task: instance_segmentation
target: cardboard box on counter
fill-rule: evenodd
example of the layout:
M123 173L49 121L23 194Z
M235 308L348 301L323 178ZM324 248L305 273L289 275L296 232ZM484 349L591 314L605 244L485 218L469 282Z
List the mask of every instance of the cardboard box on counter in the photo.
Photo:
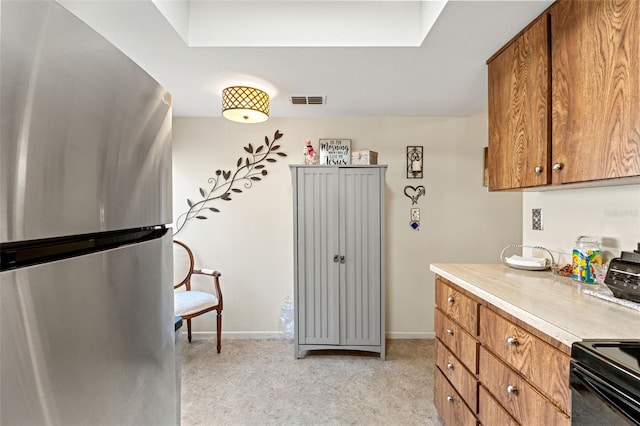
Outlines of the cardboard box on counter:
M368 150L363 150L359 151L353 151L351 154L351 165L377 165L377 161L378 153L374 151Z

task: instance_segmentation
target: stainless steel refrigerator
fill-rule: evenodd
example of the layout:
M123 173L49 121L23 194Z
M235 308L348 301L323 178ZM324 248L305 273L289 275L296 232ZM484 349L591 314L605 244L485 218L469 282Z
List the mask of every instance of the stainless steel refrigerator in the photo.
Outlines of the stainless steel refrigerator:
M171 96L134 62L55 1L1 1L0 108L1 125L0 174L0 424L5 425L127 425L176 424L176 395L171 236L165 225L171 223Z

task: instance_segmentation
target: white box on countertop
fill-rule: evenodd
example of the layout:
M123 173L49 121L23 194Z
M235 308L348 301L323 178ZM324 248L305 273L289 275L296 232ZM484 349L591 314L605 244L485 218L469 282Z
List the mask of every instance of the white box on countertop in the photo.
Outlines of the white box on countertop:
M351 154L351 165L377 165L377 161L378 153L374 151L368 150L363 150L359 151L353 151Z

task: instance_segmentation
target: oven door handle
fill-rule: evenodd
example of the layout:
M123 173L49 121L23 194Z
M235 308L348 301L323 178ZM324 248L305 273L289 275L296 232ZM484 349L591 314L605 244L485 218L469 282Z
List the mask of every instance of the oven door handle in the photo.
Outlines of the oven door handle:
M572 363L571 367L572 387L574 392L581 392L578 388L574 386L574 379L579 381L585 387L587 391L595 393L601 399L621 413L636 424L640 425L640 405L627 395L609 385L600 378L576 364Z

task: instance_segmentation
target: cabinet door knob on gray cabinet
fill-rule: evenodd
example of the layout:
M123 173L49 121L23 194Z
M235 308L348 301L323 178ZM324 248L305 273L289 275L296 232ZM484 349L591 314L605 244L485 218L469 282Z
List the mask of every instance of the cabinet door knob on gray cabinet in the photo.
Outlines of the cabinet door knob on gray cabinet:
M334 263L339 263L344 264L346 260L345 261L345 256L337 255L338 254L334 255L333 260Z

